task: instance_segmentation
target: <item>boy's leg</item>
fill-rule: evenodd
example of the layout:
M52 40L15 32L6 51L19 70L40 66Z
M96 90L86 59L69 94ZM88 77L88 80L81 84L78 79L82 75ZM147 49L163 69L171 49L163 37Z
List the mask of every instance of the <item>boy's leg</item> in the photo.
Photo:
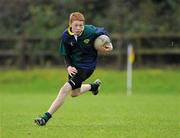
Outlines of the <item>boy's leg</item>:
M76 89L72 91L71 95L72 97L76 97L82 94L90 91L95 95L97 95L99 91L99 87L101 84L101 82L98 78L96 81L90 84L83 84L82 83L81 88Z
M71 85L67 82L67 83L64 84L64 85L60 90L57 97L56 98L53 102L48 111L49 112L47 112L41 117L37 118L34 120L37 125L42 126L46 124L47 122L51 117L54 112L57 111L57 110L63 103L66 97L72 89Z
M76 97L84 93L89 91L91 89L91 85L89 84L83 84L80 86L82 87L74 90L73 89L71 95L72 97Z
M51 115L56 111L57 111L57 110L63 103L66 97L72 89L71 85L67 82L66 82L62 88L60 90L57 97L56 98L53 102L48 111Z

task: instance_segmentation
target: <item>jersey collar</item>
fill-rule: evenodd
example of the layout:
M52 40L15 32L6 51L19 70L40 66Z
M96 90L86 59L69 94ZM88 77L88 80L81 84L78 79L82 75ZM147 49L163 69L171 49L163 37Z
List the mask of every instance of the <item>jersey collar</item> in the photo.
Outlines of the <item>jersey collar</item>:
M71 30L69 25L68 30L69 35L74 35L74 34Z

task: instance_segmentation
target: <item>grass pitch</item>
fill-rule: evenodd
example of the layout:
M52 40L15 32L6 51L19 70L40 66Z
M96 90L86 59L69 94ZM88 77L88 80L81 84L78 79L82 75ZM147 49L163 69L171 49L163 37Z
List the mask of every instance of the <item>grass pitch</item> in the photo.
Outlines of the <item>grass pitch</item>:
M64 69L33 69L35 70L24 71L12 70L4 71L0 70L0 94L1 98L0 119L0 138L33 138L52 138L56 137L73 138L149 138L176 138L180 137L180 119L179 121L180 113L180 100L179 96L180 88L179 84L180 80L180 70L135 70L133 75L134 79L133 86L133 93L131 97L126 96L126 72L115 71L109 70L97 69L93 76L86 83L93 81L98 77L103 81L103 83L100 94L98 96L94 96L90 93L88 93L76 98L67 97L65 104L54 114L52 118L45 127L41 127L37 126L33 123L33 119L47 110L54 99L55 98L60 87L66 80L66 73Z

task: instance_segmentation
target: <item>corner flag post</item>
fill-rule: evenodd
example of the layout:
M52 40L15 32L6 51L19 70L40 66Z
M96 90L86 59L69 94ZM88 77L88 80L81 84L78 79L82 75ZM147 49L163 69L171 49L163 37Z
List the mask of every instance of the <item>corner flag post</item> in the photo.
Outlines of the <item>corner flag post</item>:
M128 46L127 55L127 96L130 96L132 93L132 65L134 61L135 57L133 47L130 43Z

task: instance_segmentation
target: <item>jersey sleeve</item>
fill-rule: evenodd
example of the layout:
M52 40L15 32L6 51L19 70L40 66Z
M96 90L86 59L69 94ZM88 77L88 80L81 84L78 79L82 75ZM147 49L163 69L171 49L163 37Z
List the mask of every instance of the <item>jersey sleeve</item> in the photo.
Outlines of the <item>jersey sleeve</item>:
M64 40L63 39L62 37L60 40L60 46L59 51L61 55L66 56L67 54L67 48Z
M60 54L64 57L64 62L66 67L70 66L71 64L70 55L69 57L68 50L68 46L65 40L65 37L62 36L60 40L60 49L59 50Z
M96 27L95 32L96 37L97 37L101 35L105 35L109 36L108 32L102 27Z
M71 66L71 60L69 55L65 56L64 57L64 62L66 67Z

